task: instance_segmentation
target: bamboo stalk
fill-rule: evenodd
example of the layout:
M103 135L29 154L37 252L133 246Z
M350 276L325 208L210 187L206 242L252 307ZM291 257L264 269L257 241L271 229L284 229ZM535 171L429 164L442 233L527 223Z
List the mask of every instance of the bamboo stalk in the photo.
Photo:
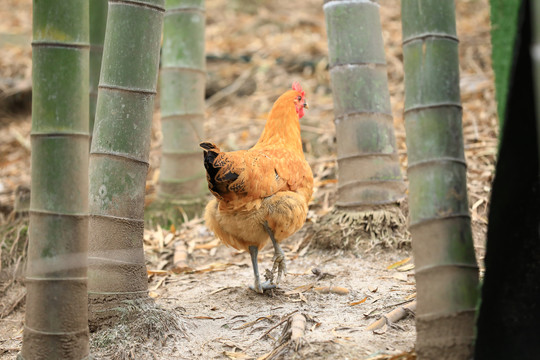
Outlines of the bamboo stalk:
M86 259L88 219L88 175L87 171L89 139L88 129L89 39L88 1L83 0L61 1L43 0L33 0L33 86L31 143L32 147L32 178L31 189L28 264L26 274L27 295L23 344L20 358L81 359L88 356L87 289L87 263Z
M343 208L395 203L404 197L405 189L398 159L388 87L387 73L378 3L364 0L332 1L325 2L324 7L328 37L331 82L333 91L335 121L337 134L338 170L339 183L337 205Z
M99 86L94 135L90 155L90 177L89 288L90 322L92 327L105 324L107 319L116 317L119 302L130 299L148 299L148 289L143 247L143 226L145 183L148 166L153 105L156 92L161 32L164 9L164 0L111 1L109 5L102 66Z
M468 207L466 179L466 164L464 155L459 84L458 41L456 35L454 2L433 0L402 0L403 43L405 78L405 126L407 135L410 221L418 294L417 329L417 351L419 356L427 358L436 354L447 354L443 359L460 359L472 356L472 348L475 308L477 299L478 273L472 238L471 223ZM439 337L444 330L446 336L442 341Z
M198 146L203 136L205 81L205 68L204 35L205 27L204 0L166 0L167 11L164 18L163 51L160 85L161 114L162 120L163 146L158 191L158 199L173 206L182 206L188 214L192 214L191 207L196 209L207 192L207 188L204 168L200 164L200 152Z
M532 27L531 31L532 35L532 40L531 51L534 81L536 111L537 125L537 138L540 139L540 0L531 0L531 10L532 22L531 20ZM540 154L540 142L538 142L538 150Z
M103 52L103 44L105 33L108 5L107 0L90 0L89 4L90 18L90 32L89 36L90 40L90 118L89 122L90 138L92 138L96 108L100 72Z
M519 16L521 5L524 0L490 0L491 39L492 43L492 67L494 71L497 109L499 125L499 129L503 129L504 125L510 80L515 48L515 42L518 32Z

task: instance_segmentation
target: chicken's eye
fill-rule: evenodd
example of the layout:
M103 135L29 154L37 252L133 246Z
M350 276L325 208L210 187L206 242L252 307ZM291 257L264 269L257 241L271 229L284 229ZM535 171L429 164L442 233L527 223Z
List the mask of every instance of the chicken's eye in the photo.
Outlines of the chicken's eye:
M299 101L303 98L300 96L298 96L297 99Z

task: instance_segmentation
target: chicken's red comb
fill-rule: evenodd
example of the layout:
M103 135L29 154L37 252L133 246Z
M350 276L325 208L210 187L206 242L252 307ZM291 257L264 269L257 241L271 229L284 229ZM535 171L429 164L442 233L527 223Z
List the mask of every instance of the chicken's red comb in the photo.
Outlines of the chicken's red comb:
M305 93L302 88L300 84L297 82L293 82L292 87L292 89L298 92L303 96L305 95Z

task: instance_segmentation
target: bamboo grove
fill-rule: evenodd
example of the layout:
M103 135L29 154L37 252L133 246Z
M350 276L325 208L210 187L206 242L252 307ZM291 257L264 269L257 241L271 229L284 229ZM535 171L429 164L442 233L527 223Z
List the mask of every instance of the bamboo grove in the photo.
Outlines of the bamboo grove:
M83 0L58 1L34 0L33 15L32 186L30 213L30 240L26 285L28 289L22 358L32 359L43 353L49 358L83 358L89 355L89 329L114 324L118 311L126 301L148 301L148 280L143 248L145 183L149 165L150 138L161 56L160 102L163 143L157 201L171 207L192 208L195 215L207 189L198 144L203 135L205 79L204 20L204 0ZM444 360L470 357L473 348L475 307L478 299L478 268L474 253L468 202L459 85L458 42L456 35L454 1L424 0L402 0L403 51L406 95L404 116L407 136L410 220L418 292L417 349L419 356L428 359L445 352ZM396 205L407 196L398 158L378 3L365 0L332 0L323 4L328 34L329 62L337 137L338 185L336 206L346 211Z

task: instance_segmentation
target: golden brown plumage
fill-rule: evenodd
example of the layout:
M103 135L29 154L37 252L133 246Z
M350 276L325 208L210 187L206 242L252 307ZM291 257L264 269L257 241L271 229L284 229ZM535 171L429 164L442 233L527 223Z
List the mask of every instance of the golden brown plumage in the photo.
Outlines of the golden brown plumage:
M204 151L204 160L210 190L216 198L209 202L206 208L205 217L207 225L224 243L237 249L250 251L255 271L255 290L261 292L266 288L274 288L274 284L260 285L256 260L257 251L272 240L276 254L273 272L278 268L278 281L281 274L285 270L283 253L278 243L300 229L304 225L313 188L313 177L311 169L305 159L302 148L299 119L303 116L306 105L304 93L296 82L291 89L278 98L271 111L264 130L256 145L250 149L232 152L221 152L219 148L211 143L205 142L200 144Z

